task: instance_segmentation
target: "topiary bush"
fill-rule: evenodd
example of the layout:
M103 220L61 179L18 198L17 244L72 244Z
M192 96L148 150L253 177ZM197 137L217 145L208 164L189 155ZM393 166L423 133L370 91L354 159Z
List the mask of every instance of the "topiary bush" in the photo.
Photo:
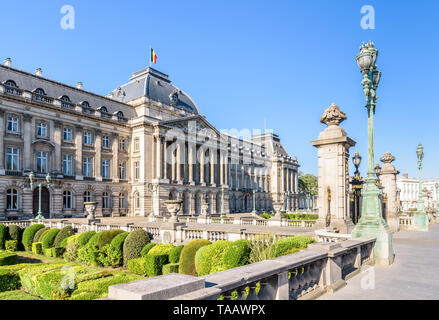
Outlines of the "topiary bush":
M90 239L86 245L78 250L77 254L80 261L90 265L96 266L101 265L101 263L98 258L99 258L99 250L97 242L99 237L103 231L94 234Z
M144 246L150 242L150 238L147 232L142 229L137 229L139 230L132 231L127 237L124 242L123 249L123 257L124 266L126 267L129 260L139 258L142 250Z
M182 251L184 247L184 245L180 245L172 248L169 253L169 260L171 264L178 264L180 257Z
M33 242L32 245L32 252L36 254L40 254L39 255L43 254L42 245L42 243L40 242Z
M7 227L5 225L1 224L0 225L0 250L3 250L5 248L5 244L7 237Z
M35 233L34 239L33 237L33 242L40 242L41 238L44 233L50 229L49 227L45 227L40 229Z
M5 269L0 268L0 292L10 291L18 289L21 287L21 284L19 276L15 273Z
M65 239L62 244L65 242L65 251L63 256L64 260L72 262L77 260L77 252L79 248L79 245L77 240L81 234L77 234Z
M9 225L8 228L8 240L16 240L19 242L21 242L22 234L23 231L19 226L15 225Z
M43 249L47 249L52 247L54 246L54 242L57 235L60 231L60 230L56 228L51 228L53 229L48 230L43 234L41 239L42 247Z
M197 275L199 271L200 262L201 262L202 255L204 251L209 245L202 247L196 252L194 261L195 263L195 268Z
M76 240L80 248L84 247L89 241L96 233L95 231L86 231L88 232L81 233L77 239L78 240Z
M112 240L110 244L107 248L106 253L107 260L105 265L108 265L114 267L118 267L122 265L123 263L123 246L124 242L129 234L128 232L124 232L116 235Z
M170 263L165 265L164 265L162 270L162 274L177 273L178 273L179 268L179 264L177 263Z
M119 234L125 232L119 229L110 229L112 230L107 230L102 232L98 238L97 242L98 246L98 247L101 251L103 249L105 245L110 244L113 238Z
M18 251L18 240L7 240L5 245L5 249L8 251L13 252Z
M222 265L224 253L225 253L232 243L231 241L219 240L208 246L203 252L201 256L201 260L199 266L198 275L202 276L221 271L225 270Z
M34 237L38 230L45 228L43 224L35 224L26 228L23 233L22 238L22 242L23 246L26 251L31 251L32 249L32 245Z
M295 248L298 249L302 249L306 248L309 244L315 242L314 238L307 236L293 236L295 237L290 237L279 240L273 243L271 249L271 254L270 258L273 258L285 255L290 250Z
M146 274L150 277L161 275L162 273L163 266L169 263L169 261L168 254L152 253L148 253L145 258L139 258L141 259L145 259L146 263Z
M71 226L67 226L63 228L62 228L55 238L53 244L54 247L60 247L63 240L73 235L74 233L74 231L72 227Z
M149 243L145 246L144 246L141 252L141 257L145 257L149 252L156 244L157 243Z
M238 240L233 242L226 250L223 257L222 264L225 269L229 269L245 265L249 263L249 258L251 250L249 241L245 239L241 239L243 240Z
M198 249L204 246L211 244L211 242L207 240L203 239L195 239L186 244L183 249L180 256L179 267L179 273L184 274L190 275L197 276L197 273L195 267L195 255Z
M160 243L152 247L148 253L149 254L168 254L168 256L170 252L174 247L174 245L172 243L166 244Z
M139 258L128 260L128 268L129 272L139 275L146 276L147 274L146 263L146 259L142 257Z
M0 252L0 266L15 264L16 260L17 260L17 255L16 253L8 252Z

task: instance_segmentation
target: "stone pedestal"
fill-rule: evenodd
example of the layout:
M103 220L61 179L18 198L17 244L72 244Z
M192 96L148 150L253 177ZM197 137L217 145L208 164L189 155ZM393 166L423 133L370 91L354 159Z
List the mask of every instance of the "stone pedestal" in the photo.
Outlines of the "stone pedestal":
M281 226L282 216L281 217L281 212L283 205L283 201L274 201L273 204L273 208L275 212L275 215L268 220L267 223L268 226Z
M328 126L325 130L321 132L317 140L310 143L318 149L318 193L317 204L319 217L313 228L317 229L332 228L337 230L341 233L350 233L354 227L349 214L349 148L355 145L355 141L348 137L344 129L338 125L346 119L346 115L333 103L324 113L320 121Z
M396 177L399 173L392 164L395 159L388 151L380 160L384 163L379 176L381 183L383 187L383 191L387 196L386 212L384 214L386 221L392 232L398 232L400 229L399 221L399 217L397 212L399 207L398 198L398 190L396 181Z

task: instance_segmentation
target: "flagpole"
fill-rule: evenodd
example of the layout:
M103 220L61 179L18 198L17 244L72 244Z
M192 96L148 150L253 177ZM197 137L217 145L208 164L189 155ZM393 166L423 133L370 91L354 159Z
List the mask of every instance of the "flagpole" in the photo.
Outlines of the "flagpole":
M152 47L150 44L150 55L149 66L151 67L152 53Z

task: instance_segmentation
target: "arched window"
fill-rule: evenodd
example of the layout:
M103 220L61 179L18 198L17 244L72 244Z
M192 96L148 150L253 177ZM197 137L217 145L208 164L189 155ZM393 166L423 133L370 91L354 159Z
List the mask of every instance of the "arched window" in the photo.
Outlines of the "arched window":
M119 208L122 209L126 209L127 207L127 200L126 193L121 193L119 197Z
M134 195L134 200L135 208L138 209L140 208L140 197L138 192L137 191Z
M108 192L104 192L103 195L103 209L111 209L111 197L109 193Z
M63 192L63 208L66 209L72 209L73 207L72 208L73 201L72 196L72 192L68 190L67 190Z
M71 101L69 97L65 95L61 97L61 100L66 102L70 102Z
M9 188L11 189L8 189L6 194L7 196L7 210L18 210L18 190L13 188Z
M102 106L102 107L98 109L102 112L108 113L108 109L104 106Z
M41 95L46 95L45 91L42 89L40 88L38 88L34 90L34 93Z
M90 106L90 104L86 101L84 101L80 104L84 107L89 108Z
M122 111L118 111L116 115L117 115L118 121L123 121L125 120L124 115Z
M6 86L13 87L17 88L17 87L16 83L12 80L8 80L4 83Z
M91 202L92 200L92 193L89 191L85 191L84 194L84 202Z

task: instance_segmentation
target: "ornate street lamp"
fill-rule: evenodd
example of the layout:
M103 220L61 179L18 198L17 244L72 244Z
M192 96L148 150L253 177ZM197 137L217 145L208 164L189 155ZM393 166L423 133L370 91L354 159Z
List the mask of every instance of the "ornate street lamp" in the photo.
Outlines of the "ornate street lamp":
M392 234L382 215L382 206L380 198L382 192L377 186L377 178L374 166L374 142L373 119L375 113L377 97L376 93L381 77L381 73L377 68L376 62L378 55L378 51L370 40L366 45L364 42L360 48L360 53L356 56L357 63L361 71L363 78L361 82L365 96L368 115L368 169L367 173L366 184L362 192L363 199L362 203L361 218L352 233L352 237L356 238L364 236L372 236L377 238L374 251L376 264L390 265L394 260Z
M359 176L359 167L361 163L362 157L360 156L358 151L356 151L354 157L352 157L352 160L356 170L355 169L354 175L355 177Z
M149 191L152 195L151 202L152 207L150 216L153 217L155 217L154 208L154 195L157 194L159 185L158 183L147 183L146 187L148 193Z
M381 181L380 180L380 176L382 168L378 162L375 167L375 171L377 179L377 185L378 187L382 187Z
M422 185L422 162L424 157L423 146L419 144L416 151L418 161L419 177L419 192L417 204L417 210L414 215L414 221L415 229L419 231L428 231L429 222L428 217L425 211L424 205Z
M362 177L361 176L359 171L359 167L361 163L362 157L360 156L358 151L356 151L354 157L352 157L352 160L354 165L356 169L354 173L354 176L351 181L353 198L353 205L352 220L355 225L358 221L361 215L360 204L361 195L361 191L363 187L364 182Z
M39 204L38 215L34 218L37 220L43 220L45 219L43 215L42 214L41 203L42 205L42 187L45 187L50 188L51 184L51 178L49 173L47 173L46 178L46 182L44 185L43 180L40 180L37 186L39 189ZM30 182L30 186L33 191L34 184L34 180L35 176L33 172L30 172L29 176Z

